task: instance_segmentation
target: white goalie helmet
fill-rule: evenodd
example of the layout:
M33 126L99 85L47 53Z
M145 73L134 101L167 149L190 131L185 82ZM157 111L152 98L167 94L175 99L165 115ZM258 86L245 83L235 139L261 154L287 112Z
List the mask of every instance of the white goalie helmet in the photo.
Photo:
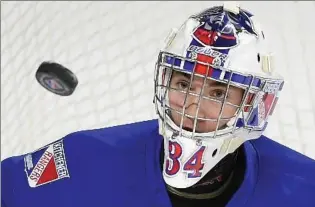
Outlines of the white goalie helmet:
M233 152L246 141L259 138L267 126L268 118L272 113L277 101L284 82L281 76L275 75L272 55L266 50L264 42L265 36L251 13L241 8L236 4L227 3L222 6L213 7L189 17L180 28L172 30L165 43L165 47L160 51L155 70L155 92L154 101L159 119L159 132L164 138L164 151L163 176L167 184L176 188L186 188L195 184L201 179L219 162L227 155ZM203 91L208 80L219 82L224 84L226 88L224 98L220 99L204 96ZM205 99L221 106L217 117L201 117L198 113L201 103ZM184 73L191 77L190 84L184 91L170 86L173 73ZM227 98L228 91L232 87L241 88L243 92L241 102L237 104L230 103ZM173 92L184 94L181 109L172 107L169 94ZM193 76L204 79L201 91L197 94L190 90ZM188 96L197 96L195 115L186 113ZM210 131L198 131L197 126L200 122L215 123L215 129ZM224 107L235 107L235 112L233 116L223 117ZM185 119L191 120L193 125L188 129L185 125ZM177 124L173 118L175 114L180 115L181 119ZM211 107L206 110L212 111ZM221 122L226 124L220 126Z

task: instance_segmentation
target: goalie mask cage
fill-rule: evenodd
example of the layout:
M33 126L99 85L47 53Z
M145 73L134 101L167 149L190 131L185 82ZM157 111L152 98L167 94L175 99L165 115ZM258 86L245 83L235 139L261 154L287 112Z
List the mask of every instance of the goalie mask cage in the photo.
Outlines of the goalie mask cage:
M1 159L11 156L26 153L56 140L73 131L103 127L156 118L153 102L153 79L154 67L158 52L162 42L171 28L180 24L190 15L210 6L223 4L220 2L100 2L9 2L1 1ZM315 40L313 36L315 32L315 2L244 2L240 4L256 15L260 21L272 48L277 56L276 68L285 78L285 86L274 114L265 133L273 139L310 157L315 158L315 67L314 56ZM41 63L48 60L60 63L72 70L78 77L80 83L72 96L63 97L52 94L38 84L35 78L35 71Z

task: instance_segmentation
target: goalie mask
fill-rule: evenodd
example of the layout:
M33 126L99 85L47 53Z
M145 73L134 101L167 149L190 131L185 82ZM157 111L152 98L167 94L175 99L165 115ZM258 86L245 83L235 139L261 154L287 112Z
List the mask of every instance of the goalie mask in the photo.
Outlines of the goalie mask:
M155 70L155 93L154 100L159 120L159 130L164 139L164 153L163 176L167 184L176 188L186 188L195 184L221 160L227 155L233 152L247 140L260 138L268 123L268 118L272 113L283 85L283 79L273 73L272 56L268 54L264 47L264 37L252 14L236 6L226 5L217 7L213 7L191 17L178 29L174 29L168 37L164 48L160 51Z

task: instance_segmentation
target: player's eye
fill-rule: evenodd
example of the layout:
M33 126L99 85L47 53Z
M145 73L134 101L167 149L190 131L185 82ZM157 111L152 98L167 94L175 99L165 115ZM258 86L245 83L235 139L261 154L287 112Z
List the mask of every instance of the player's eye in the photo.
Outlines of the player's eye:
M176 85L178 89L182 90L186 90L189 86L189 82L185 81L178 81Z
M225 96L226 92L225 90L221 89L213 89L215 90L211 90L210 95L212 97L219 100L223 100Z

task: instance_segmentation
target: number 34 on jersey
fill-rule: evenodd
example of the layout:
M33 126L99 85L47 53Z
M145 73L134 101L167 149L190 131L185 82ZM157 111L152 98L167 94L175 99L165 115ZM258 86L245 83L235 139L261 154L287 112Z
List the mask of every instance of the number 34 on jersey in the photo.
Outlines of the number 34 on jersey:
M178 173L182 166L183 170L183 171L187 172L188 179L189 178L194 178L201 177L203 168L204 167L203 158L204 152L206 147L204 146L200 146L193 154L190 158L186 160L182 160L182 151L183 153L182 147L178 142L169 140L169 156L167 157L165 173L170 176L174 176L177 172Z

